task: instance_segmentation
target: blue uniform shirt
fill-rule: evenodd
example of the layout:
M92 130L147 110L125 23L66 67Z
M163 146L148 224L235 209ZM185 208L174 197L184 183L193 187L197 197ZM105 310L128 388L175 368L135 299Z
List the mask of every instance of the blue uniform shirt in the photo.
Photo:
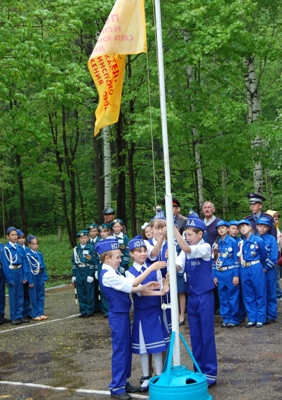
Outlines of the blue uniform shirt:
M266 233L262 236L258 234L256 235L261 238L264 242L267 253L267 257L266 262L263 266L267 271L275 268L278 258L278 248L277 243L275 239L271 234Z

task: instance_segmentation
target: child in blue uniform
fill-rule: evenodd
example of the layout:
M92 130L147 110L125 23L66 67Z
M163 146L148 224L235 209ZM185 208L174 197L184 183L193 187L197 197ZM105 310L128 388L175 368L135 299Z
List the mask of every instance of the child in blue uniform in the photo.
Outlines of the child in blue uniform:
M135 388L130 385L127 379L131 376L131 366L132 356L131 343L130 320L129 313L131 306L131 301L129 297L129 293L141 292L148 289L155 289L159 287L159 284L155 282L149 282L143 285L140 284L151 272L163 267L167 264L163 262L155 263L140 275L134 279L125 277L118 272L118 267L121 261L121 253L117 239L112 237L101 241L96 246L96 250L103 264L99 280L101 286L109 304L109 310L108 317L111 330L112 346L112 381L109 386L112 397L122 400L127 400L132 398L128 392L136 392L140 388Z
M185 232L187 243L175 227L174 231L176 239L182 250L176 261L178 270L186 271L187 279L187 290L188 294L187 311L190 333L191 342L193 354L202 372L206 375L208 386L210 387L216 385L217 371L217 361L214 331L214 296L213 292L214 284L212 272L212 267L211 248L210 244L204 242L203 237L206 227L203 221L198 218L188 218Z
M166 351L170 339L162 318L162 314L160 297L167 293L169 289L168 283L164 282L163 290L148 291L140 293L133 293L134 311L134 318L132 332L132 352L136 354L140 354L141 364L143 375L142 380L142 384L139 391L144 392L148 391L150 375L149 374L149 354L153 354L155 366L156 375L160 375L163 367L162 358L162 353ZM133 260L133 264L126 273L126 277L134 278L140 276L147 268L145 261L147 257L147 252L146 245L143 239L136 237L129 242L130 255ZM155 281L158 282L157 273L161 271L152 271L143 282Z
M119 267L119 272L120 272L124 275L126 270L128 270L128 268L130 261L128 244L129 240L128 236L122 232L122 231L124 224L122 220L117 218L112 221L111 226L113 232L113 236L114 236L118 239L120 247L120 249L122 253L122 261Z
M31 302L29 292L29 283L27 282L23 284L24 296L24 312L23 314L25 318L32 318L31 306ZM26 243L25 234L19 229L17 229L18 238L17 239L17 243L23 247L25 251L26 251L25 241Z
M271 235L268 232L271 226L271 223L269 219L265 217L260 217L257 221L257 228L258 234L256 235L263 239L266 249L267 253L267 257L266 262L263 267L265 273L266 281L267 296L266 315L266 323L269 324L276 321L278 316L277 309L276 282L276 266L278 258L278 248L276 239Z
M96 245L101 239L99 235L98 227L97 223L94 222L88 226L87 229L89 233L89 242L94 248L95 264L94 271L95 269L94 278L94 312L102 312L102 304L100 299L99 298L99 292L100 292L98 276L99 261L99 257L95 249Z
M230 220L232 221L229 221L229 236L236 240L238 247L238 251L239 249L239 243L241 239L242 238L238 237L239 232L238 225L238 221L234 220ZM240 323L245 321L246 315L246 311L244 303L242 294L241 279L239 279L239 319ZM239 262L239 266L240 264L240 260L238 260Z
M246 309L249 322L244 326L248 328L255 326L260 329L266 321L266 283L265 274L263 270L267 257L267 254L263 240L252 233L252 226L250 221L246 219L238 221L238 227L240 232L243 236L243 240L239 243L239 254L241 266L241 270L240 273L243 297L244 302Z
M4 272L2 266L2 261L4 246L1 242L0 244L0 325L2 325L4 323L11 322L10 320L4 317L5 313L5 277Z
M38 251L39 242L37 238L32 235L28 235L27 240L28 246L29 246L26 250L26 254L27 262L29 269L29 275L28 279L32 312L32 316L33 320L38 321L47 320L48 316L44 315L45 290L44 286L48 279L48 277L44 260L42 253Z
M237 255L238 251L238 246L236 241L228 235L229 225L228 221L221 220L215 225L218 232L219 238L218 242L213 245L214 249L217 248L218 254L216 261L214 258L213 269L214 284L218 287L218 291L220 302L220 314L222 318L222 322L221 327L225 327L232 328L240 324L239 313L239 295L240 291L239 282L239 263Z
M8 286L10 307L10 313L11 323L14 325L18 325L22 323L28 323L30 319L24 318L24 304L23 283L27 282L28 272L26 261L25 250L17 242L17 231L15 227L9 227L6 232L8 241L3 250L2 265Z
M95 260L94 247L88 243L88 230L81 230L76 235L79 239L80 243L74 248L72 258L72 283L76 282L78 300L79 302L80 314L79 318L88 318L94 315L94 286Z

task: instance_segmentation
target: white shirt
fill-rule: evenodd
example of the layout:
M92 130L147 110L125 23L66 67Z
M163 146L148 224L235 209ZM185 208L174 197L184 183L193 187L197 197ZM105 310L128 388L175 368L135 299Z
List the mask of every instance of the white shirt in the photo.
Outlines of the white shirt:
M118 273L118 275L115 269L109 265L103 263L102 270L107 270L107 271L103 276L102 281L105 287L109 287L114 289L120 291L127 293L131 293L133 285L133 281L135 277L133 275L126 277Z

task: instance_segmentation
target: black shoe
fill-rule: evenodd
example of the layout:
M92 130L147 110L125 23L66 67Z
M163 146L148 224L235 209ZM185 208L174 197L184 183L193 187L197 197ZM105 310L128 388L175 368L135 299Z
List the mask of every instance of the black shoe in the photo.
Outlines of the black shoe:
M185 317L184 320L180 321L179 322L179 326L183 326L185 323Z
M254 322L249 322L244 326L247 328L249 328L254 326L257 324Z
M216 309L214 314L216 315L220 315L220 309Z
M126 385L126 392L129 393L135 393L139 391L139 387L135 387L128 383Z
M215 381L211 381L213 382L208 382L208 388L210 388L216 385L218 383Z
M20 319L22 323L28 323L31 321L27 318L22 318Z
M86 314L80 314L78 318L87 318Z
M21 319L17 319L19 320L12 320L11 323L13 325L18 325L22 324L22 323Z
M227 323L227 328L231 328L235 327L235 324L231 323Z
M140 379L140 384L142 384L146 379L150 379L152 376L151 374L149 377L144 377L143 375Z
M26 315L25 318L29 319L33 319L33 317L29 315Z
M111 394L112 399L113 398L116 398L120 400L128 400L132 399L132 395L131 397L128 393L124 392L125 393L117 394Z
M0 324L9 323L11 322L11 320L7 318L3 317L1 318L0 319Z
M92 314L87 314L86 317L87 318L93 317L94 315L94 313L90 313Z
M221 327L227 327L227 323L223 322L221 323Z
M259 328L263 327L264 324L261 322L257 322L256 324L256 328Z
M104 314L104 318L108 318L108 314Z

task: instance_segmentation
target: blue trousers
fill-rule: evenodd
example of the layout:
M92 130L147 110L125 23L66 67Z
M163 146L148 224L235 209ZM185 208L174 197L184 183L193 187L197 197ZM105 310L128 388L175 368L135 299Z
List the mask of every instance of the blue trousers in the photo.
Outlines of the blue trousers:
M111 394L120 394L126 392L126 386L127 380L131 375L132 356L131 339L130 317L128 312L112 313L109 310L108 318L111 330L112 348L112 381L109 386Z
M29 292L30 296L32 311L32 317L35 318L44 315L44 303L45 297L44 280L44 276L42 273L35 276L34 277L34 286L29 288Z
M233 270L227 270L222 272L218 271L216 272L216 276L218 280L218 290L220 301L220 314L223 319L223 322L228 323L232 323L238 326L240 322L239 315L239 301L240 289L239 285L235 286L232 282L233 277L234 273Z
M78 301L79 301L80 313L83 315L90 315L94 314L94 282L90 283L87 282L87 276L91 276L92 272L90 274L89 267L85 267L83 268L78 268L76 274L76 281Z
M274 268L275 269L271 269L265 274L266 280L267 299L266 312L266 319L276 320L278 316L277 309L277 305L276 284L276 269Z
M13 270L13 279L14 285L8 285L9 296L10 310L10 319L13 320L22 319L23 317L24 296L23 289L23 268L19 268L21 269Z
M5 311L5 277L2 266L0 266L0 318L4 317Z
M190 335L193 354L201 370L206 376L209 381L215 381L217 376L217 360L214 330L214 298L213 289L207 292L199 295L189 291L187 309L190 331Z
M246 268L241 268L241 279L243 295L244 302L246 309L249 322L257 322L266 323L266 280L262 265L259 263Z

